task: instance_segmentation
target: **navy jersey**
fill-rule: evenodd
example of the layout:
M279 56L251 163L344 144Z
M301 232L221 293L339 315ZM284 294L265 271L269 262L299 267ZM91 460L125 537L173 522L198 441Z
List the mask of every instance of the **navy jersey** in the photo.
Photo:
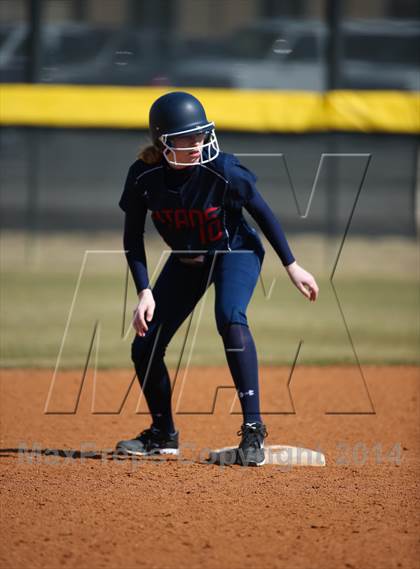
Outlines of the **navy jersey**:
M273 213L255 187L256 176L241 164L235 156L221 152L216 159L208 163L180 169L171 168L164 159L156 165L148 165L138 159L130 168L119 204L126 214L126 225L124 243L126 250L133 252L126 255L138 290L148 287L143 237L146 214L149 209L155 227L169 247L181 256L194 256L201 252L211 253L220 250L250 249L265 254L259 234L246 222L241 209L246 208L257 222L285 265L290 264L294 259L280 225ZM133 241L141 238L140 246Z
M165 160L157 165L149 166L139 159L131 166L120 202L120 206L125 212L132 211L151 210L151 216L156 229L171 249L178 251L200 251L231 250L245 246L262 248L262 244L257 234L246 222L240 209L255 195L255 176L232 155L221 153L216 159L207 164L177 170L168 166Z

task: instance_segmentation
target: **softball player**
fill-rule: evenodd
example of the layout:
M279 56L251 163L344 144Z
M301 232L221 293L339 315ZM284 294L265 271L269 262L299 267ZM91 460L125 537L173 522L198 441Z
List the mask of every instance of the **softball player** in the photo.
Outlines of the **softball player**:
M130 167L119 205L125 213L124 246L129 267L137 290L139 302L134 312L133 325L137 333L132 345L132 360L152 418L151 427L143 431L135 438L117 443L117 451L133 455L178 454L179 442L171 410L171 384L164 358L166 348L175 333L211 284L215 286L215 317L218 332L222 339L228 364L241 404L243 423L237 436L241 436L237 461L243 465L264 465L264 440L268 433L260 415L257 353L246 315L246 310L258 279L265 252L257 232L248 225L242 214L243 207L251 214L278 255L293 283L311 301L316 301L319 289L313 277L296 263L279 222L255 187L256 177L232 155L220 152L213 123L208 121L204 108L196 98L185 92L171 92L157 99L150 109L149 126L153 144L142 151L138 160ZM157 230L172 251L154 286L150 288L143 237L146 216L148 209Z

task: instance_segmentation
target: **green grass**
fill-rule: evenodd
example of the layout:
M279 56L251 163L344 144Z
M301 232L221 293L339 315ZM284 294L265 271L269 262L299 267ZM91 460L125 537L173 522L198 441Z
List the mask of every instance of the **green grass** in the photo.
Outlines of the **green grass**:
M78 278L83 249L73 242L66 255L54 253L54 245L46 244L36 262L27 270L22 269L23 250L14 244L15 255L10 249L10 243L2 257L1 334L1 349L2 365L10 367L49 367L55 365L63 338ZM313 253L313 239L307 248L300 244L302 263L317 275L321 290L319 300L313 304L306 301L294 287L271 253L267 254L263 276L266 287L276 278L272 296L267 300L259 283L248 310L248 319L254 334L261 364L289 364L293 361L299 342L303 341L298 364L336 364L355 363L354 353L328 277L328 270L313 269L322 262ZM415 270L405 272L389 270L356 271L347 266L347 270L337 271L334 283L357 354L362 364L418 363L419 317L418 281ZM81 367L85 365L95 323L100 322L98 361L100 367L125 367L130 365L130 331L126 339L122 339L125 276L125 267L122 255L101 255L89 257L77 296L61 358L61 367ZM225 363L225 357L214 321L214 292L212 287L195 311L182 362L186 364L190 356L192 365L217 365ZM184 323L168 348L166 360L170 366L177 364L187 328ZM126 327L135 301L134 290L130 284L126 315ZM153 267L160 251L154 248L149 255L149 266ZM100 248L117 249L119 242L105 240ZM89 248L95 248L96 244L89 243ZM202 319L198 320L203 305Z

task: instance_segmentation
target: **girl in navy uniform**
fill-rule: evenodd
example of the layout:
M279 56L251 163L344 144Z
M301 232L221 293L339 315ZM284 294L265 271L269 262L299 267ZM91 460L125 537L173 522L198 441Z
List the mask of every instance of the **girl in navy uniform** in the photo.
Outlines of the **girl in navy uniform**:
M319 289L313 277L296 263L279 222L256 188L256 177L232 155L220 152L213 123L208 121L203 105L189 93L171 92L157 99L150 109L149 124L153 144L142 151L139 158L130 168L119 205L125 213L124 246L128 263L137 290L139 302L134 312L133 324L137 333L132 345L132 360L152 417L151 427L130 440L117 442L117 451L133 455L178 454L179 440L171 409L171 383L164 360L165 350L171 339L211 284L215 285L215 314L217 329L222 339L228 364L241 404L243 423L238 433L241 437L237 462L243 465L264 465L264 440L268 433L260 415L257 353L246 315L246 311L260 273L265 251L257 232L248 225L242 214L243 207L251 214L276 252L294 284L311 301L316 301ZM154 286L150 288L143 237L146 216L149 209L157 230L172 251Z

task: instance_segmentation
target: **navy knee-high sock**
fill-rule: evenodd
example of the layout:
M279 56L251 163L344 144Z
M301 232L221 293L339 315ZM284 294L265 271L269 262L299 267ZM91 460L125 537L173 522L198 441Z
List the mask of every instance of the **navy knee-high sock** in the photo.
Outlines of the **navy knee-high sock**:
M146 376L148 357L145 361L139 362L135 362L135 367L138 378L152 417L152 424L154 428L166 433L173 433L175 430L172 414L171 403L171 385L168 371L162 358L152 362L147 378Z
M260 413L259 394L258 371L258 363L257 354L254 341L250 330L247 326L240 324L230 324L222 335L227 360L238 394L242 410L244 422L262 422Z

